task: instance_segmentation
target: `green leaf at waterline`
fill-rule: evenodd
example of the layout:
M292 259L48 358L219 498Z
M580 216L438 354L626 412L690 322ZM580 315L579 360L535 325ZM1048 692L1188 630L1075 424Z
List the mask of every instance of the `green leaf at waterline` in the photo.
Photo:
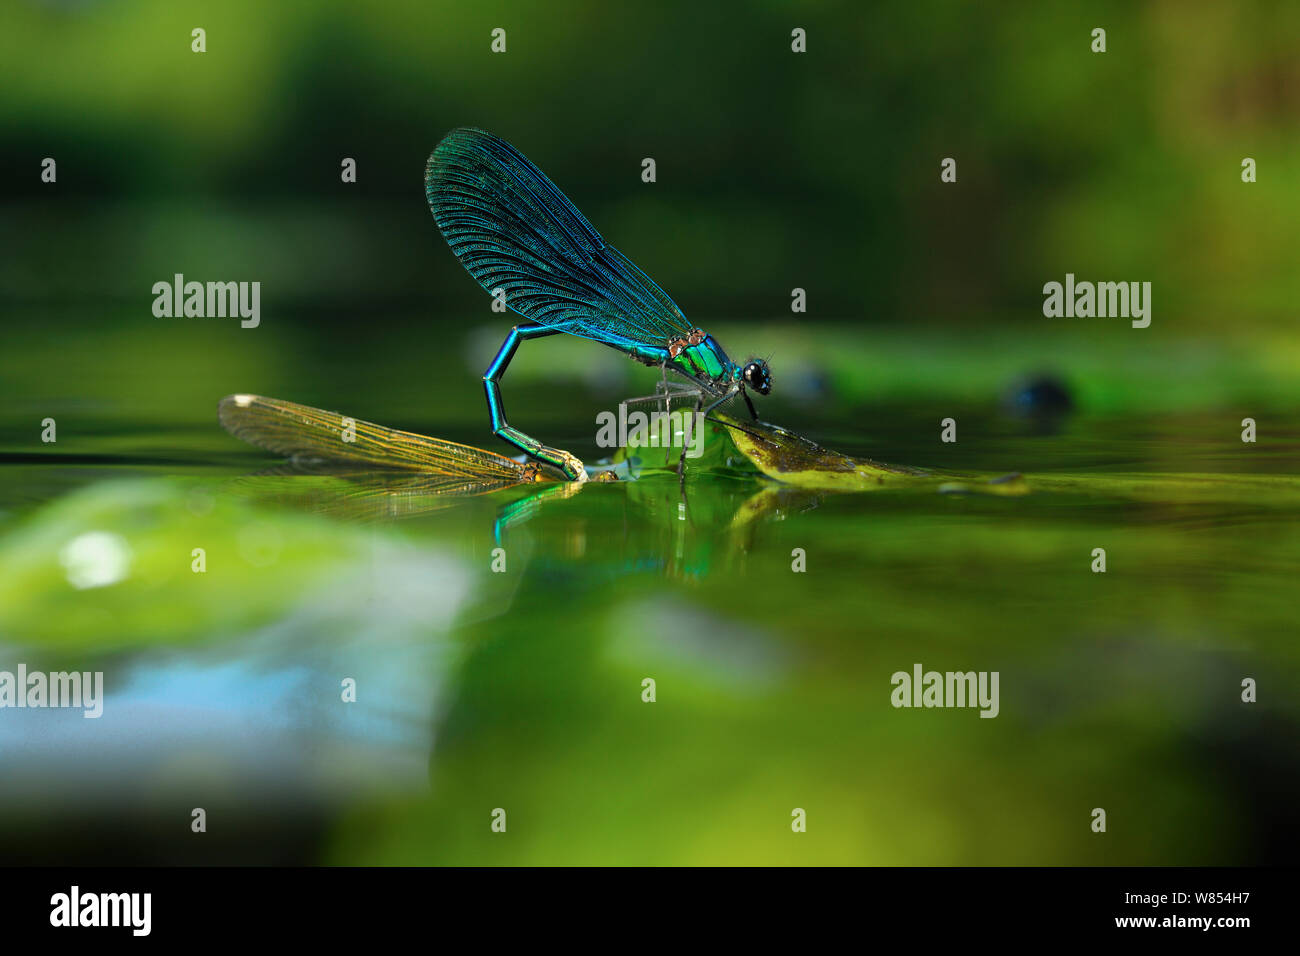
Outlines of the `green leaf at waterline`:
M716 432L726 432L733 445L765 475L784 484L811 490L851 492L905 487L928 488L944 493L972 493L1002 495L1024 495L1030 489L1020 475L1008 475L990 480L950 474L943 474L861 458L854 458L822 447L802 436L775 425L760 421L744 421L716 412L715 417L733 427L712 426Z

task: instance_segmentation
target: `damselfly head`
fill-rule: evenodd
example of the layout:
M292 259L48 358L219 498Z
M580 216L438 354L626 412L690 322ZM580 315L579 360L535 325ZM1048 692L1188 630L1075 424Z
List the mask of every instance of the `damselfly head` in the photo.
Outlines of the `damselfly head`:
M764 360L759 359L751 361L745 365L742 375L745 384L762 395L768 395L771 389L771 374L767 364Z

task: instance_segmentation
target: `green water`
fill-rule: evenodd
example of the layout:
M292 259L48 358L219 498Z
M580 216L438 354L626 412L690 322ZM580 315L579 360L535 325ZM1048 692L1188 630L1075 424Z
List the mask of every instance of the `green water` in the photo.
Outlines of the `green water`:
M266 473L279 463L218 429L215 402L226 392L251 389L490 448L468 343L436 378L419 376L413 349L387 384L357 382L343 340L305 372L301 354L273 364L231 351L230 368L157 372L173 398L149 403L155 350L120 347L100 374L82 342L57 388L13 366L24 397L8 406L0 483L0 668L104 671L104 717L85 721L79 711L5 711L0 722L0 846L10 858L371 863L1243 863L1279 860L1295 845L1299 661L1296 644L1300 430L1259 398L1260 441L1242 443L1239 410L1217 381L1219 407L1142 410L1122 401L1123 375L1084 377L1085 408L1044 422L1005 413L981 355L958 350L935 360L975 370L946 391L936 369L929 399L893 392L864 403L836 375L763 413L847 455L985 477L1022 471L1029 495L939 494L932 483L845 494L787 488L760 475L729 447L679 480L649 469L635 482L431 499L397 478ZM540 360L507 378L506 407L542 437L593 460L591 415L635 382L548 382ZM999 712L892 707L892 674L924 670L999 672ZM44 415L57 418L58 442L38 441ZM957 443L940 442L940 419L957 418ZM209 833L190 832L192 808L207 810ZM1107 810L1107 833L1091 832L1093 808ZM1241 701L1243 678L1258 682L1258 702ZM791 832L794 809L806 810L807 833ZM506 833L490 829L496 808L506 811ZM1094 573L1094 548L1105 548L1106 572ZM355 680L356 702L342 701L346 678Z

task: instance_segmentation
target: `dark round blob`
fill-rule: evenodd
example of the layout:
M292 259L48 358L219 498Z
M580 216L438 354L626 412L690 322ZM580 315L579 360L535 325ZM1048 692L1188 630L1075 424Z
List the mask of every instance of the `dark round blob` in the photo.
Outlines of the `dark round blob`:
M759 359L747 363L743 370L743 378L746 385L762 395L768 395L771 389L771 376L767 363Z
M1059 415L1070 412L1073 408L1073 399L1068 385L1058 376L1049 373L1030 376L1013 385L1005 397L1005 404L1015 413L1028 416Z

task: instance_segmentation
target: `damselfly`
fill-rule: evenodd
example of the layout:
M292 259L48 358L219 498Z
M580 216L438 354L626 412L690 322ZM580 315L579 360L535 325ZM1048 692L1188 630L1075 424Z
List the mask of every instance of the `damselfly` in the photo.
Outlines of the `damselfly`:
M746 387L766 396L771 388L771 374L765 361L756 359L741 365L732 361L712 336L691 324L665 291L599 235L590 223L540 170L508 143L479 129L461 128L449 132L430 155L426 170L426 194L439 230L466 270L490 293L504 298L505 305L531 321L514 326L484 376L493 433L533 458L560 469L572 481L587 480L583 464L569 452L547 446L508 424L498 384L521 342L562 332L588 338L627 353L633 359L663 371L665 391L669 369L690 381L681 391L696 395L696 409L708 401L704 415L739 393L757 418Z
M548 480L545 468L534 462L524 463L483 449L393 429L305 405L256 395L240 394L225 397L219 402L218 417L223 427L235 437L291 459L300 464L321 462L372 469L411 471L447 479L447 487L461 481L465 490L489 491L522 483Z
M377 425L313 407L256 395L236 394L220 400L217 414L223 427L235 437L289 458L291 465L245 479L249 495L263 501L294 501L317 512L362 520L382 520L426 514L464 499L523 485L541 485L530 496L503 505L493 530L499 544L504 530L527 519L545 498L567 498L583 486L561 482L561 474L535 462L524 463L483 449ZM341 484L295 488L282 482L285 475L311 475L315 481L341 480ZM598 474L603 480L615 480L617 468L603 468Z

